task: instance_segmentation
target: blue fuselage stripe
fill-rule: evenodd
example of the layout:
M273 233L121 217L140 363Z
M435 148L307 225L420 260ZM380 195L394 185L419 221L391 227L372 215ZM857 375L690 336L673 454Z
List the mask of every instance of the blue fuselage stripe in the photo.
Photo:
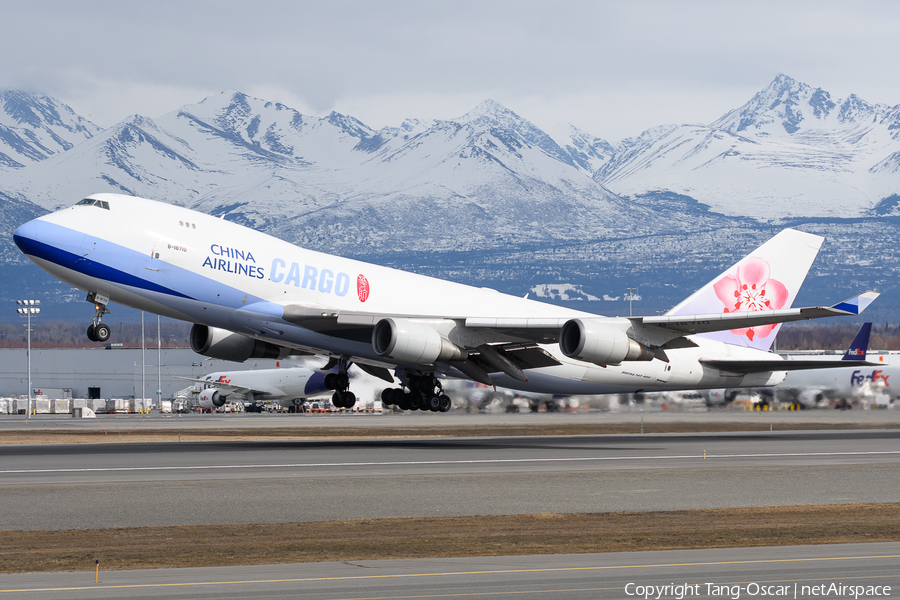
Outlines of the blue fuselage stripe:
M162 286L90 259L26 237L21 235L14 235L14 242L24 254L35 257L88 276L118 284L187 299L195 299L172 289Z

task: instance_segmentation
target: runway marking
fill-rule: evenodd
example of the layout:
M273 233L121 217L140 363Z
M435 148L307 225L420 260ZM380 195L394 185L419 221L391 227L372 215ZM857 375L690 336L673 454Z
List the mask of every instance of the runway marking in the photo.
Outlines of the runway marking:
M28 469L0 470L0 474L55 473L152 471L201 470L259 468L293 468L389 466L492 464L530 463L553 462L590 462L636 460L704 459L702 454L686 455L593 457L545 458L490 459L415 461L353 462L225 465L184 465L133 467L94 467L47 469ZM729 454L725 455L707 454L705 460L739 458L817 457L842 456L899 455L900 451L861 451L855 452L768 453L748 454Z
M463 576L505 574L589 571L675 567L690 567L732 565L862 560L885 559L900 559L900 555L874 555L870 556L771 559L685 563L670 563L646 565L631 565L521 569L503 569L499 570L372 575L297 578L281 579L165 583L145 584L101 585L75 587L43 588L0 590L1 593L103 590L202 586L237 585L339 581L349 581L450 576ZM863 577L840 577L844 579L873 578L870 576ZM410 598L438 596L406 596ZM377 600L357 598L353 600ZM820 577L809 581L824 579Z

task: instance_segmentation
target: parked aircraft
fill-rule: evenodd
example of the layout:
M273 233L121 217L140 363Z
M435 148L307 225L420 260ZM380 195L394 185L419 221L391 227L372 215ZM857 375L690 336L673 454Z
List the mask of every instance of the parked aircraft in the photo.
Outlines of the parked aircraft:
M784 382L775 386L773 391L779 399L791 401L807 407L814 407L826 400L845 401L853 398L868 400L875 404L886 404L897 396L897 390L890 385L891 377L896 375L895 382L900 380L900 366L891 365L887 354L879 353L875 356L867 356L867 348L871 324L866 322L841 360L852 364L857 363L857 368L828 368L810 372L801 371L789 373ZM832 361L832 357L826 354L812 355L805 353L798 353L787 357L789 359ZM859 364L868 358L866 365Z
M328 370L311 368L307 366L295 366L270 369L223 371L211 373L201 378L175 377L203 385L203 388L199 395L199 403L202 408L209 410L221 407L230 402L241 402L249 406L260 402L273 401L287 408L301 406L306 400L331 395L336 384L331 380L338 375L337 369ZM365 387L373 398L376 391L379 395L385 384L377 385L378 380L361 374L357 371L351 370L346 374L357 387Z
M230 402L239 402L251 405L259 402L274 401L285 407L298 406L306 399L333 393L325 386L325 377L329 374L304 367L287 367L285 368L215 372L201 378L175 377L201 384L203 388L199 396L200 407L209 410L219 408Z
M95 194L67 208L25 223L14 232L15 243L30 259L52 275L86 293L96 312L87 337L108 340L111 330L102 320L112 302L194 323L191 333L191 347L202 355L236 361L309 353L330 355L339 375L332 379L338 404L351 407L355 401L346 374L351 362L393 384L392 370L403 386L386 391L382 399L390 404L439 410L450 406L440 381L448 375L532 392L562 394L626 393L650 389L683 389L771 386L783 380L786 370L811 367L785 361L767 351L781 322L860 313L879 295L869 291L830 307L789 308L824 238L787 228L664 315L621 318L605 317L304 249L237 224L180 207L118 194Z
M820 362L825 368L792 371L787 374L785 381L775 385L768 393L769 399L773 394L778 395L780 399L812 407L825 397L826 392L845 396L870 395L887 385L887 371L889 366L883 354L876 357L871 361L867 360L869 342L872 323L863 324L840 360L836 362L832 355L817 353L801 352L782 355L789 362L801 361L805 364ZM720 405L730 403L739 393L738 389L727 390L711 390L705 395L708 405Z

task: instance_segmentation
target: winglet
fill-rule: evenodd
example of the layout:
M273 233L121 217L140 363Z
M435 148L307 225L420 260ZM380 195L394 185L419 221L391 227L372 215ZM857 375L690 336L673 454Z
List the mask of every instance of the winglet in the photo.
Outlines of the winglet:
M839 310L849 314L859 315L881 294L876 292L868 291L839 303L830 308Z
M847 351L841 360L848 361L865 361L870 335L872 325L871 321L863 324Z

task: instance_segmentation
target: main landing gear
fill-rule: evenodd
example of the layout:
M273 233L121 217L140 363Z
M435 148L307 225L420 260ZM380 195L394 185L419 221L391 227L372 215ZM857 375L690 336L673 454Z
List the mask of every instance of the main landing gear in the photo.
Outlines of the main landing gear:
M95 315L91 324L87 329L87 336L89 340L96 342L106 342L111 336L111 330L109 326L101 322L103 315L111 313L106 307L108 300L109 299L98 294L92 293L88 295L87 301L94 302Z
M452 405L452 401L443 391L440 381L431 374L420 376L412 376L408 378L408 389L388 388L382 391L381 399L384 405L394 405L403 410L426 410L434 412L448 412Z
M356 397L354 393L349 390L349 378L347 371L350 365L349 361L341 359L339 363L338 372L326 374L324 382L326 388L335 391L332 397L332 404L337 408L353 408L356 402Z

